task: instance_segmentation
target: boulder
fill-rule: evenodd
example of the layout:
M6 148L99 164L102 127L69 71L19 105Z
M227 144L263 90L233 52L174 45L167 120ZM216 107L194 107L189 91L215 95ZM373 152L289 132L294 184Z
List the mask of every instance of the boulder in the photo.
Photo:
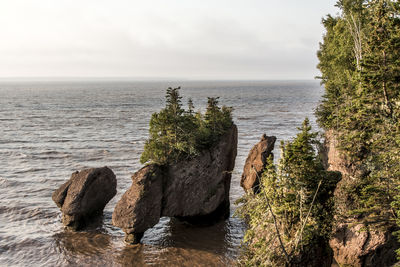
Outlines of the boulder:
M352 266L356 267L373 266L392 266L396 261L396 255L395 251L399 246L393 233L397 228L395 224L381 223L374 223L369 226L365 225L362 217L358 216L348 217L336 216L336 225L334 225L332 236L329 243L333 251L333 256L336 262L341 266ZM353 201L346 188L356 181L366 173L361 162L351 162L342 154L338 148L337 133L331 130L325 133L325 163L328 170L342 172L342 178L338 184L334 192L335 207L337 215L346 215L350 209L354 208Z
M62 211L62 221L64 225L76 230L80 229L86 226L88 222L92 221L94 217L101 215L104 208L109 201L115 196L117 183L116 177L112 170L107 167L97 168L86 169L79 172L77 171L71 174L71 178L52 194L52 199Z
M263 134L260 141L251 149L246 160L243 171L240 184L245 191L254 190L252 191L257 192L258 190L259 181L257 177L260 177L266 165L266 162L269 156L273 157L273 153L274 145L276 141L276 136L267 136Z
M183 160L168 166L160 166L153 164L144 167L132 176L133 183L116 205L112 219L114 225L123 229L127 235L125 241L132 243L138 243L143 235L144 231L152 227L164 216L173 217L193 223L209 224L229 216L229 194L231 178L231 173L234 167L237 150L237 128L235 124L212 148L202 151L198 156L189 160Z

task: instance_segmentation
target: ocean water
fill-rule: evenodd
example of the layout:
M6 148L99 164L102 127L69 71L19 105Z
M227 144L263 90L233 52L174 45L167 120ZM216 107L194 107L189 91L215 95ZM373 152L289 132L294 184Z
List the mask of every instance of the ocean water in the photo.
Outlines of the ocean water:
M262 134L275 135L278 139L275 151L279 151L279 141L292 138L306 116L315 124L314 110L320 101L323 90L317 81L227 81L223 82L207 81L183 81L131 82L126 81L68 82L4 82L0 83L0 266L230 266L237 256L246 226L240 219L233 217L210 227L194 227L169 218L162 218L156 226L145 233L142 245L132 246L124 243L124 233L110 223L114 206L131 184L130 176L141 167L139 160L148 132L148 123L152 113L160 110L164 105L165 88L180 86L184 104L190 96L197 110L204 111L208 96L220 97L220 103L234 108L234 119L239 131L238 154L231 184L231 214L235 210L234 201L244 193L239 184L244 162L251 147L258 142ZM64 229L61 220L61 213L51 198L52 192L68 179L72 172L85 168L109 166L117 176L118 192L105 208L102 226L85 231L75 232Z

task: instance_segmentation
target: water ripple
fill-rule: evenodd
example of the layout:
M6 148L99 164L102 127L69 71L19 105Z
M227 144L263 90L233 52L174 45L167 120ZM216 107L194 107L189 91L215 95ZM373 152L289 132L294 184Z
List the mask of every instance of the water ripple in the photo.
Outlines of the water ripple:
M123 242L123 232L111 224L112 211L118 200L131 183L131 175L141 167L139 160L148 132L148 122L152 113L158 111L164 104L165 88L177 83L159 82L94 82L46 83L0 83L0 167L0 266L226 266L231 265L237 256L245 225L237 218L232 218L210 227L193 227L168 218L162 218L156 226L146 232L143 239L144 245L130 246ZM183 104L191 97L197 109L204 111L208 96L220 96L221 103L234 107L234 118L239 130L238 156L232 178L231 197L232 202L243 194L239 181L245 159L250 149L264 133L277 136L279 140L291 138L306 115L315 127L315 119L312 114L323 91L317 82L194 82L186 81L178 83L182 86ZM118 183L118 194L105 208L102 224L89 231L73 232L65 230L60 221L60 212L51 199L52 191L67 180L73 171L87 167L106 166L110 166L117 175Z

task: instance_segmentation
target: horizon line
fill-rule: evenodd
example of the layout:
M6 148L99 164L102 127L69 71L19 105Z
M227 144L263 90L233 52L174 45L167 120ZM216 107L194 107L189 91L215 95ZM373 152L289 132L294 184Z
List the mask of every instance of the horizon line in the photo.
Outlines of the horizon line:
M30 81L46 82L59 81L133 81L137 82L146 81L156 81L160 82L167 81L219 81L251 81L255 82L268 81L316 81L320 80L316 77L312 78L246 78L193 78L171 77L139 77L117 76L106 76L102 77L90 76L33 76L24 77L24 76L19 77L15 76L16 77L0 77L0 81L8 81L12 82L25 81L29 82Z

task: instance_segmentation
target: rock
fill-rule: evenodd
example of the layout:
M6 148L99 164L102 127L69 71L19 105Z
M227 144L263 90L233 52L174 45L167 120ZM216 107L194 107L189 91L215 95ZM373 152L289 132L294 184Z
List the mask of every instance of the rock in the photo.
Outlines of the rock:
M336 227L334 234L329 243L333 251L336 262L341 266L367 267L368 266L392 266L396 261L396 257L395 248L398 247L396 238L391 233L396 229L383 227L382 229L368 230L364 225L358 224L353 225L346 223L342 223Z
M336 217L337 224L334 227L332 236L329 242L333 252L333 257L340 266L392 266L396 261L396 255L395 251L399 246L392 234L396 229L396 225L384 224L374 224L374 227L367 227L364 223L361 217L356 217L346 218ZM359 177L363 177L366 173L361 162L350 162L337 148L338 143L336 133L332 130L325 132L325 163L328 170L342 172L342 178L334 191L334 195L336 214L348 214L349 210L355 208L351 197L345 188L356 182Z
M130 240L133 241L137 239L134 234L143 234L148 229L158 223L161 214L163 191L163 176L164 170L160 167L156 165L148 165L141 169L132 176L132 186L126 191L117 204L112 215L112 223L116 226L122 228L127 234L126 241Z
M125 241L132 243L138 243L144 231L152 227L158 222L160 217L165 216L173 217L193 223L211 223L229 216L229 196L231 173L234 167L237 150L237 128L235 124L221 139L214 147L203 151L193 159L180 161L169 166L159 166L152 164L144 167L132 176L133 183L115 207L112 220L114 225L123 229L127 235Z
M264 134L261 139L250 151L245 163L241 180L240 184L245 191L247 191L251 189L255 192L259 191L258 190L259 181L257 177L260 177L266 165L266 162L269 156L273 156L272 150L273 151L276 140L276 136L267 136Z
M222 137L220 142L211 149L203 151L199 156L191 160L178 162L168 168L167 177L165 183L162 216L177 216L181 218L188 217L208 215L214 211L222 204L229 207L229 194L231 177L231 173L234 167L237 150L237 129L235 125L233 128Z
M52 199L62 211L62 220L63 224L73 229L77 230L82 228L95 217L101 214L106 204L115 196L117 183L116 178L112 170L107 167L99 168L86 169L79 172L74 172L71 176L71 178L52 194Z

